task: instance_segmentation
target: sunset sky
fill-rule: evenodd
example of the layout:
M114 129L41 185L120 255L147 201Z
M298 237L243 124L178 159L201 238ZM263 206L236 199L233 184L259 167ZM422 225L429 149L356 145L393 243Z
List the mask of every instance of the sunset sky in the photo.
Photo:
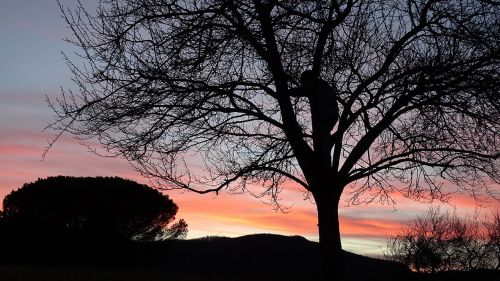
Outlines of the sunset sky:
M54 146L42 160L42 154L47 144L54 136L54 131L42 131L52 120L52 113L45 102L46 97L56 97L60 92L60 88L75 88L62 56L61 50L70 55L76 50L62 39L70 35L60 14L56 0L0 0L0 200L12 190L20 187L23 183L50 176L62 175L75 176L118 176L147 183L124 159L99 157L87 151L86 147L65 134ZM282 194L283 204L290 207L286 213L273 211L273 207L248 194L230 194L226 192L204 195L175 191L167 193L179 206L178 218L184 218L189 225L189 238L211 235L236 236L254 233L274 233L288 235L300 235L312 240L317 240L316 212L314 203L305 198L303 191L291 185ZM380 255L384 247L386 237L400 229L401 222L425 211L430 205L415 202L394 194L397 205L386 205L374 204L348 207L346 198L342 201L341 216L341 230L345 249L359 254ZM447 207L456 206L458 214L473 213L476 207L475 202L464 195L453 198ZM486 213L500 204L492 201L479 211ZM83 1L90 8L97 0ZM77 0L62 0L70 6Z

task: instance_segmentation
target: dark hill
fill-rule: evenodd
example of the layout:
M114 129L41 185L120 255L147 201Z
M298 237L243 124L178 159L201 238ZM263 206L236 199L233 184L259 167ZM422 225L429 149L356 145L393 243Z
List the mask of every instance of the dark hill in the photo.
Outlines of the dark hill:
M157 272L163 272L177 276L188 274L194 276L202 276L202 280L309 280L317 280L320 267L318 243L309 241L299 236L285 236L266 234L258 234L233 238L211 237L189 240L176 240L152 243L139 242L99 243L52 242L23 241L23 243L3 243L0 264L25 264L64 267L87 267L110 268L121 270L134 268ZM410 273L408 268L400 264L345 252L346 270L350 280L389 280L408 280Z
M162 263L168 265L169 270L184 272L194 272L214 276L245 276L252 280L314 280L320 268L318 243L307 240L299 236L284 236L268 234L257 234L231 238L216 237L172 242L169 248L171 255L166 255ZM387 276L392 276L396 280L408 276L410 272L406 266L396 263L345 252L346 268L351 280L387 280Z

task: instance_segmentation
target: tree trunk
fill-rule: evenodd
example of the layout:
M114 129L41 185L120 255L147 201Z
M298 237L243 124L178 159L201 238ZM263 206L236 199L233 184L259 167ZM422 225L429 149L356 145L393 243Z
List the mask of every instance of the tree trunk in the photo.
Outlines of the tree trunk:
M322 265L322 280L343 280L345 276L345 267L341 242L338 215L338 205L339 199L338 199L323 195L315 196L318 215L319 241Z

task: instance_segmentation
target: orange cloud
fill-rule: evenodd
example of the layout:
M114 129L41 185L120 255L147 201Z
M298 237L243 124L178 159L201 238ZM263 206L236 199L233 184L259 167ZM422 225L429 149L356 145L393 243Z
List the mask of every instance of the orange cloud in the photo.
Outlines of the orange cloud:
M368 238L385 238L394 233L398 232L401 227L401 222L397 221L390 220L374 219L356 218L350 217L341 217L340 220L342 235L347 237Z
M275 212L271 206L262 203L257 199L247 194L239 195L232 195L225 193L221 193L217 196L211 195L202 195L190 193L182 193L168 192L169 196L181 207L178 216L186 219L191 226L201 225L206 226L211 224L214 228L215 234L219 232L217 228L226 225L230 225L235 229L251 229L255 231L310 236L316 235L316 216L313 205L308 209L294 207L287 213Z

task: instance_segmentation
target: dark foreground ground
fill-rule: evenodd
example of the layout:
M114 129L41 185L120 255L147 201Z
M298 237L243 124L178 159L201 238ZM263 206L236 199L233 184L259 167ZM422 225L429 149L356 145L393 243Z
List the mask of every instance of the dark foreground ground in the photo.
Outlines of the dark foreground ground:
M289 237L263 234L246 236L235 238L218 238L178 241L171 241L160 243L108 243L77 244L69 242L23 243L4 243L0 249L0 281L36 280L45 281L152 281L161 280L184 281L200 281L215 280L219 281L314 280L318 279L319 263L319 253L318 244L299 237ZM366 257L346 252L346 270L349 280L403 280L407 281L462 280L500 280L500 273L491 271L483 271L470 273L458 272L450 272L443 274L417 274L400 264Z

